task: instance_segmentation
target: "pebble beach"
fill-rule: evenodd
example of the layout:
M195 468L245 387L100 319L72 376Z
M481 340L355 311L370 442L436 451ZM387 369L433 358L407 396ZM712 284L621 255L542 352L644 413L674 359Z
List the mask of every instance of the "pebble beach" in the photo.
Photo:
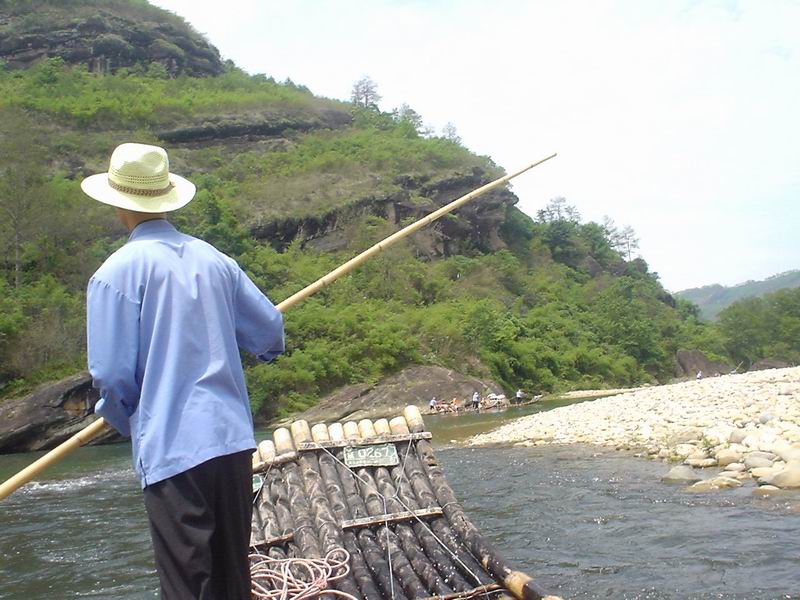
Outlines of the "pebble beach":
M800 489L800 367L728 375L642 389L559 408L518 419L495 430L469 439L469 445L510 444L521 446L537 446L551 444L591 444L631 451L665 462L664 481L685 484L695 491L707 491L751 485L758 494L780 493L784 489Z

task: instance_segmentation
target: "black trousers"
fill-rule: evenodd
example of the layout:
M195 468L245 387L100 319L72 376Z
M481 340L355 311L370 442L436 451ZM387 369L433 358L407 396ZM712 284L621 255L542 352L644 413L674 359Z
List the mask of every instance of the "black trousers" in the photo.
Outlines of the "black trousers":
M252 491L251 450L212 459L176 476L148 486L143 491L144 502L149 519L162 600L250 600L250 571L248 557L251 527Z

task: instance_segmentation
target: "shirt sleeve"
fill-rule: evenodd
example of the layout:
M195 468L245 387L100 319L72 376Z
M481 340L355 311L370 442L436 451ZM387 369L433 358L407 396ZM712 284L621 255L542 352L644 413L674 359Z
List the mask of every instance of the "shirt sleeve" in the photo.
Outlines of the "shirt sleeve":
M240 270L237 286L235 307L236 329L236 337L238 345L243 349L257 356L260 360L269 361L283 353L285 349L283 317L268 298L263 294L244 272Z
M100 398L95 407L95 413L102 417L123 435L130 436L130 417L136 410L140 396L140 386L136 376L138 356L140 305L103 281L92 277L87 288L87 353L89 370L93 378L93 385L100 391Z

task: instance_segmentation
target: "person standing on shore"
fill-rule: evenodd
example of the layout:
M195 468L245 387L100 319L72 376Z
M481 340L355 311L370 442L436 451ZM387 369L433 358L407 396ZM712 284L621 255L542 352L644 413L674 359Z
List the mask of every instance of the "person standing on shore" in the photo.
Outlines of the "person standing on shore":
M255 447L252 418L238 347L268 361L284 352L283 317L233 260L203 241L181 233L166 220L166 213L183 207L194 197L195 185L169 171L167 152L160 147L131 143L119 145L112 154L108 172L87 177L80 186L89 197L115 207L120 220L131 234L127 243L107 259L90 280L87 289L87 350L89 369L101 397L94 410L123 435L131 436L134 467L140 478L149 521L162 600L243 600L251 598L248 554L252 504L251 454Z

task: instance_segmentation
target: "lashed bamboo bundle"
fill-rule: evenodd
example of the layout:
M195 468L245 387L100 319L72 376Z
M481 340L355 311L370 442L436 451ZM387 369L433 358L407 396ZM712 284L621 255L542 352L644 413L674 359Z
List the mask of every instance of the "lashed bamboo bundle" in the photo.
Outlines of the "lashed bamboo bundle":
M529 600L558 600L548 595L528 575L512 569L466 517L436 459L419 410L410 405L399 418L383 420L310 425L300 420L275 431L272 439L262 442L253 456L253 469L264 477L254 505L252 544L263 554L276 558L295 557L320 558L337 548L344 548L350 555L350 574L334 582L335 589L366 600L459 599L478 597ZM346 447L357 448L365 454L385 444L393 444L397 457L347 466Z

